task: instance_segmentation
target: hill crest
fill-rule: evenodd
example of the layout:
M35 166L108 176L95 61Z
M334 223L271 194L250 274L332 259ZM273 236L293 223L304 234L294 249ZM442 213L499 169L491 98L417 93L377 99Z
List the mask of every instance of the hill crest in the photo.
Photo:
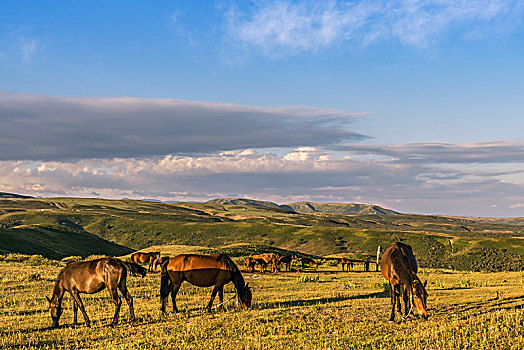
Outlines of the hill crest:
M375 205L351 203L322 203L303 201L280 205L273 202L242 198L218 198L207 201L206 203L213 204L229 205L250 206L258 206L284 210L301 214L326 213L346 215L361 214L372 214L395 215L399 214L398 212Z

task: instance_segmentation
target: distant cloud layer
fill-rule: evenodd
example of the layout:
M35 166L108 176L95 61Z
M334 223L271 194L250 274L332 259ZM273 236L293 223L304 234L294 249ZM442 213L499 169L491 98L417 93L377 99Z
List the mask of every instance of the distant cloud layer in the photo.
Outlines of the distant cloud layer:
M343 153L312 147L300 147L280 155L250 149L198 155L172 155L140 159L130 158L88 159L70 162L58 162L0 161L0 191L46 196L86 196L90 197L156 199L167 201L174 200L206 200L211 198L236 196L270 200L282 203L300 200L362 202L371 203L406 212L439 213L462 215L522 215L524 204L524 166L521 161L524 142L501 142L462 144L445 144L446 156L435 151L439 144L408 144L391 146L349 147Z
M0 92L0 160L54 160L123 157L143 157L179 153L213 152L247 148L317 146L333 145L343 141L358 140L366 137L350 130L348 126L357 115L334 110L306 107L289 107L267 108L215 103L165 99L127 98L70 98Z
M392 41L418 48L425 48L446 35L453 34L465 37L476 38L496 32L511 30L522 21L523 2L515 0L472 0L466 1L440 0L408 1L404 0L384 1L269 1L255 2L249 10L230 7L226 17L228 34L233 40L261 50L267 55L276 56L317 50L339 44L365 46L375 42Z

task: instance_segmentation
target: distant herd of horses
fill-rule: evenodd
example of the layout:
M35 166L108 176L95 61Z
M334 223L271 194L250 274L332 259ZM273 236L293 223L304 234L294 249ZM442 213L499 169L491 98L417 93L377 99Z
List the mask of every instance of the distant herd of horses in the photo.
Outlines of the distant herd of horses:
M47 298L51 315L53 328L59 327L59 321L63 311L61 304L65 292L69 292L73 299L74 324L77 325L77 313L79 308L87 326L90 326L90 320L85 310L80 293L91 294L107 289L115 305L115 312L110 327L118 324L121 301L118 291L124 296L130 310L131 322L135 321L133 299L127 288L127 271L136 276L145 277L147 271L153 271L161 265L160 291L161 311L165 313L170 294L174 313L178 311L175 298L184 280L198 287L214 287L206 309L210 313L215 298L218 293L219 306L223 305L223 286L232 282L236 291L236 296L241 307L246 309L251 307L252 295L251 289L245 281L240 270L230 257L224 254L209 255L189 254L182 254L175 257L161 257L159 252L142 253L138 252L131 255L131 261L124 261L114 258L103 258L87 261L70 261L58 274L51 298ZM395 309L402 314L400 298L402 294L405 308L404 318L410 314L414 306L423 320L428 318L426 303L428 294L426 290L427 282L422 283L418 276L418 264L411 247L405 243L395 242L386 248L380 262L380 268L383 276L390 284L391 314L389 321L395 321ZM257 264L263 272L270 266L273 273L279 270L282 263L286 271L290 271L293 260L298 260L302 267L317 267L317 263L312 259L305 257L300 258L295 254L282 256L272 253L266 254L252 254L246 260L246 268L253 273ZM341 257L342 270L351 268L352 260ZM148 270L138 264L148 264Z

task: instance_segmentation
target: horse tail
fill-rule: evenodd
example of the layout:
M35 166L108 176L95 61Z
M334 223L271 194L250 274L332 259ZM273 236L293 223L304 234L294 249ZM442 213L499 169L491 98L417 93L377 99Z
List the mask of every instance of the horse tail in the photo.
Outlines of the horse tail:
M172 286L171 287L171 282L167 269L168 261L162 264L161 267L161 274L160 293L160 297L161 301L168 297L170 292L171 292Z
M133 276L137 276L142 275L140 276L145 277L147 272L147 270L141 266L133 262L123 262L125 266L126 266Z

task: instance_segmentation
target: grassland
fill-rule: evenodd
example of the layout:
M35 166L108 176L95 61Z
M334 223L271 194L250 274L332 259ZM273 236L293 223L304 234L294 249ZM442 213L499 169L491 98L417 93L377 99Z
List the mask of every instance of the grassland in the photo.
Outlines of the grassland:
M422 266L427 267L482 271L520 270L524 262L524 226L521 218L496 219L402 214L362 214L346 215L334 213L322 213L298 214L262 202L242 204L198 203L163 203L129 200L110 200L79 198L0 198L0 253L15 252L29 254L38 254L57 259L72 255L88 256L94 254L123 255L135 250L167 245L198 246L214 250L223 247L247 243L274 249L286 249L317 256L346 256L358 259L374 259L378 245L383 248L393 241L403 241L412 245ZM320 203L315 210L322 210ZM343 205L336 205L338 211Z
M93 323L91 329L81 325L72 328L72 308L70 295L64 299L63 328L52 330L45 296L50 296L54 280L61 266L58 262L32 257L27 260L11 258L0 263L0 348L125 349L176 349L180 348L203 349L406 349L524 349L524 275L520 272L462 272L440 269L422 269L421 278L428 281L430 319L426 323L415 317L395 323L387 323L390 301L385 291L383 278L376 272L341 272L338 267L324 266L318 271L273 274L243 273L253 289L254 301L252 309L245 311L235 309L235 302L227 303L225 311L215 311L210 314L201 311L211 292L209 288L198 288L184 283L178 297L178 303L181 313L162 316L159 310L159 274L150 274L144 279L132 277L127 282L133 296L138 320L133 326L127 321L129 313L124 301L121 312L121 324L114 328L108 328L114 309L106 291L83 298ZM188 251L194 248L178 246L170 248L177 252ZM232 295L233 287L228 284L225 295L226 301ZM309 279L315 282L301 282Z

